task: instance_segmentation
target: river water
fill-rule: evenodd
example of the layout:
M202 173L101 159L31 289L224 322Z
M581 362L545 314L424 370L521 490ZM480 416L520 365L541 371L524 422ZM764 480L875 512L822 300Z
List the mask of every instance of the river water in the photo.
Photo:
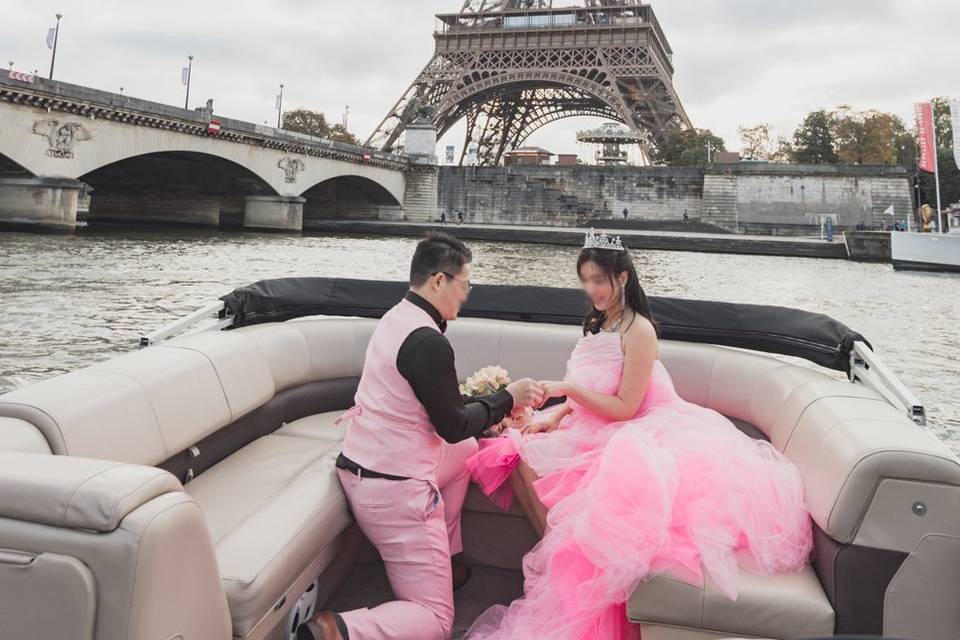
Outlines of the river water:
M184 315L239 286L265 278L304 275L404 280L415 239L300 236L198 230L84 229L75 235L53 236L0 232L0 392L83 366L135 348L139 336ZM831 315L867 337L881 357L928 406L930 428L960 454L960 345L955 334L960 327L960 276L894 272L890 266L825 260L649 251L634 254L641 281L649 295L788 306ZM474 241L474 283L576 286L575 248Z

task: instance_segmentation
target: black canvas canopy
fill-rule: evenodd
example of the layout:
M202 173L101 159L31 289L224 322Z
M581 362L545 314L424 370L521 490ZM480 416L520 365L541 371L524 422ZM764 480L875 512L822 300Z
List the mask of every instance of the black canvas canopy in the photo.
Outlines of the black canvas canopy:
M825 315L782 307L651 297L652 314L660 325L662 339L713 344L800 357L827 368L849 372L850 353L856 341L866 341L862 336L841 323ZM402 298L408 289L408 283L313 277L266 280L242 287L221 298L225 304L224 316L234 316L234 328L315 315L379 318ZM476 285L459 316L467 317L581 326L587 307L583 293L578 289L499 285Z

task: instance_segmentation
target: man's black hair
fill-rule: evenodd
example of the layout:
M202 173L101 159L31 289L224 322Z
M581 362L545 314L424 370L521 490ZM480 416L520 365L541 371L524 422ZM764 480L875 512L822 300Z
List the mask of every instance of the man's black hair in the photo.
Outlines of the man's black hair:
M410 285L417 288L422 285L431 277L437 273L447 273L458 276L464 265L472 261L472 252L463 242L449 235L434 232L418 243L411 265L410 274Z

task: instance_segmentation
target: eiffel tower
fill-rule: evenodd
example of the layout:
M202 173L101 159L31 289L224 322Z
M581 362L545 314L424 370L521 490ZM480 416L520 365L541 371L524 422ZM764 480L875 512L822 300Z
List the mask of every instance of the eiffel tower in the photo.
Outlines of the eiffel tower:
M395 150L406 127L414 121L432 120L441 137L457 122L466 119L466 137L460 159L462 165L470 147L476 146L480 165L497 165L506 151L521 146L532 133L552 121L575 116L594 116L622 123L645 137L647 154L652 151L670 130L692 126L673 87L672 51L651 6L636 0L580 0L573 6L554 7L554 3L570 5L570 0L466 0L459 14L438 14L434 56L365 143L384 150Z

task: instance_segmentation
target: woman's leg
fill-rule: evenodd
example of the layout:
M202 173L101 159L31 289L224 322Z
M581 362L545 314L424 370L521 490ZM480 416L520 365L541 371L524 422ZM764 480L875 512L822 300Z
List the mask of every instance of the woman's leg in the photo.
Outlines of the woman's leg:
M523 475L521 474L520 467L517 467L511 474L509 478L514 495L528 519L536 534L541 538L543 537L543 531L534 506L531 501L530 490Z
M542 539L546 529L547 517L548 508L540 501L533 484L540 478L525 462L521 461L516 472L519 473L527 492L527 499L531 507L533 517L536 523L535 528Z

